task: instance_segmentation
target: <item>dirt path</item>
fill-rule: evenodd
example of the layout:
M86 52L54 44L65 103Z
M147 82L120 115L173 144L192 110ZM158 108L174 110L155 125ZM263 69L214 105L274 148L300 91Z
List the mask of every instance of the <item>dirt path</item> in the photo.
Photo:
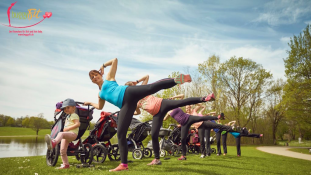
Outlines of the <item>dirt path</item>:
M287 150L293 148L311 148L309 147L289 147L273 146L263 146L261 147L257 147L258 150L269 153L274 154L290 157L301 159L307 160L311 161L311 155L304 154L291 151Z

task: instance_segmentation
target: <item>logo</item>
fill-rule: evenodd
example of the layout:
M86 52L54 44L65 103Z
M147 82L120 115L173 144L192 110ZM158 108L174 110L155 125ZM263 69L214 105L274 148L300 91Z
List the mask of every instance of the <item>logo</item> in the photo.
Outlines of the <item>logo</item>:
M42 22L47 18L49 18L52 16L52 12L44 12L46 13L42 16L43 18L43 19L36 23L31 25L25 26L17 26L11 25L11 19L15 18L18 19L23 20L27 19L29 20L42 18L39 15L40 12L42 12L39 8L38 10L34 8L28 9L28 12L17 12L12 10L12 8L17 2L17 1L13 3L12 3L10 7L8 7L7 13L9 25L3 24L2 25L7 27L14 28L27 28L35 26ZM13 30L12 32L10 29L9 33L18 33L19 36L33 36L34 33L42 33L42 31L41 30L35 31L31 30L33 31L26 30L18 31Z

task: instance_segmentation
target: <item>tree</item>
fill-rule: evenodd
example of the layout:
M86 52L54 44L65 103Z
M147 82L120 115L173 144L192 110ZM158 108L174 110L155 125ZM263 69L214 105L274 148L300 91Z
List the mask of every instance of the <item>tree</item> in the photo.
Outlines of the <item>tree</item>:
M266 112L267 116L269 119L272 126L272 128L273 144L277 145L276 144L276 140L277 142L276 136L279 123L283 120L285 116L286 106L282 99L283 93L283 89L285 84L282 79L278 79L270 88L268 91L270 91L271 95L269 98L269 103Z
M47 127L48 123L46 120L47 119L44 119L43 113L39 113L37 117L31 117L29 120L29 125L31 128L32 129L35 131L36 131L36 135L38 135L38 132L42 129Z
M27 115L22 121L22 126L28 128L29 126L29 116Z
M298 126L300 133L300 137L302 137L302 130L311 130L311 103L307 100L311 98L311 31L310 33L311 26L308 24L304 31L297 36L293 36L288 44L291 50L287 51L288 57L284 59L285 71L287 79L287 83L284 89L284 99L288 105L288 108L286 112L287 117L290 122L292 136L296 135L292 132L295 130L294 126Z
M9 117L5 125L6 126L12 126L10 127L15 126L15 120L11 117Z
M222 85L224 94L228 100L228 107L231 108L233 116L237 122L238 125L242 126L241 119L247 119L244 122L244 127L252 117L254 111L254 107L260 99L264 98L263 93L266 86L270 84L272 78L272 74L263 69L261 65L249 59L245 59L242 57L237 58L233 57L224 63L222 63L218 71L218 77Z

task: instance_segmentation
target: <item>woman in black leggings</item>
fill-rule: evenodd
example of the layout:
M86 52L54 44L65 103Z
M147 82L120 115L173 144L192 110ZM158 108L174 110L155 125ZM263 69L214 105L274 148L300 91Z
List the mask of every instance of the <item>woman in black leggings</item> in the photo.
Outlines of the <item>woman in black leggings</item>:
M218 117L208 116L198 116L190 115L185 113L179 108L175 108L175 109L168 112L164 119L165 120L170 116L176 120L181 126L181 141L182 153L183 155L177 160L186 160L186 140L189 130L190 126L195 123L198 122L210 120L213 120L224 119L224 115L222 112ZM202 126L203 125L205 127L212 127L210 128L216 127L220 127L222 126L217 126L210 124L212 122L203 122Z
M118 119L118 129L117 133L118 139L118 143L120 150L121 163L118 167L114 169L108 171L117 171L128 170L127 164L128 148L126 140L126 136L128 128L130 124L135 110L137 106L137 102L141 99L148 95L155 93L160 90L170 88L178 84L182 84L185 82L191 82L191 78L190 75L185 75L181 74L174 79L170 78L164 79L149 85L133 86L119 86L116 81L115 78L117 67L118 62L117 57L107 62L102 65L99 71L93 70L89 72L89 76L93 83L97 84L100 90L98 97L99 99L98 104L89 102L83 103L86 105L91 105L97 109L102 109L106 101L111 103L120 108ZM107 66L112 66L108 73L104 81L102 77L104 73L104 68ZM138 83L137 81L132 83Z
M149 95L138 101L137 106L137 108L135 114L140 114L140 110L139 108L143 109L152 115L153 115L152 130L151 128L152 143L155 159L150 163L147 165L161 165L160 156L159 152L160 150L158 138L160 129L163 123L163 119L168 111L178 107L181 107L187 105L216 100L213 93L209 95L202 97L196 97L184 99L184 95L182 94L169 98L169 100L160 98L150 95ZM149 77L148 75L143 77L138 81L142 81L142 85L146 85L148 83ZM133 86L135 86L132 81L126 83L126 85ZM172 100L176 98L181 98L181 100Z

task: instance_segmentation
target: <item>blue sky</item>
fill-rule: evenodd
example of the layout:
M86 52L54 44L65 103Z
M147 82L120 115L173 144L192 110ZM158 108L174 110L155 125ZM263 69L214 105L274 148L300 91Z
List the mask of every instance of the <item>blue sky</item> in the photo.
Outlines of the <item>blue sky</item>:
M127 81L137 79L147 74L150 74L150 82L166 77L173 71L184 71L187 66L194 70L197 66L213 54L220 55L221 63L233 56L249 58L263 65L265 69L272 72L275 78L284 78L284 67L283 58L287 57L288 44L289 38L300 33L311 21L311 1L278 0L274 1L207 1L199 0L175 1L62 1L18 1L12 9L15 12L26 12L31 8L41 9L40 19L24 20L13 18L10 23L15 26L31 25L41 20L44 12L52 12L53 16L28 30L40 30L44 33L26 37L8 32L13 29L0 25L0 32L1 43L0 48L0 113L16 117L28 115L36 115L42 112L48 120L52 120L56 103L67 98L72 98L78 101L97 101L98 88L89 80L88 73L90 69L99 69L101 64L116 57L120 60L116 79L119 84L123 84ZM13 1L0 1L0 23L8 24L7 9ZM106 102L104 111L115 111L119 109ZM99 117L99 112L95 111L95 119Z

